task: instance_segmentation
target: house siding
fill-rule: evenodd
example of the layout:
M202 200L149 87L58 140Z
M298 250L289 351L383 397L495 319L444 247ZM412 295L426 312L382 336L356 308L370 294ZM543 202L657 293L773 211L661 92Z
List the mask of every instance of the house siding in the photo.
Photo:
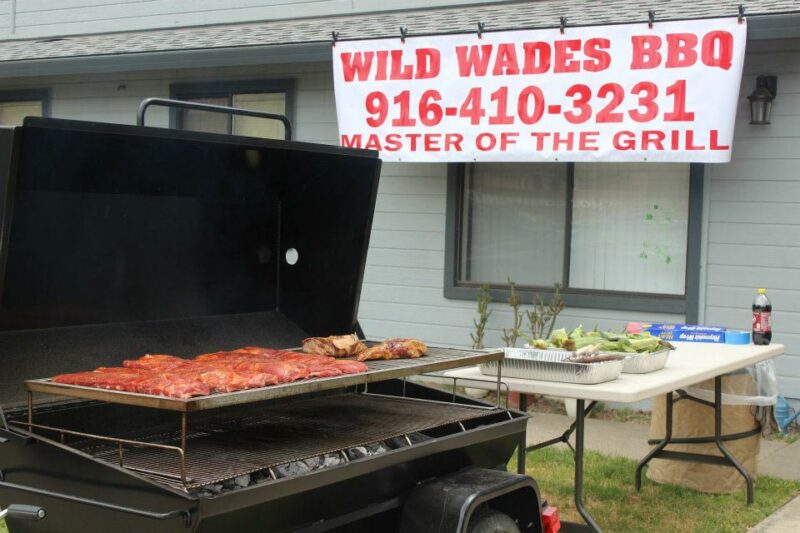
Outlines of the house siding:
M757 287L766 287L775 308L773 318L773 341L786 344L786 354L776 359L779 392L787 397L800 398L800 132L797 127L800 116L800 39L749 43L738 109L732 162L725 165L708 165L709 198L704 320L707 323L749 328L751 316L750 308ZM749 107L745 97L755 86L755 77L761 74L777 75L778 79L778 95L773 104L772 124L768 126L749 126Z
M732 162L725 165L709 165L706 170L706 203L701 284L701 319L706 323L748 328L750 317L749 307L756 287L766 285L776 307L774 340L787 345L787 354L777 360L782 394L800 399L800 204L800 135L793 130L800 112L800 40L750 43ZM474 301L448 299L443 296L447 173L446 165L391 163L383 167L359 313L361 323L370 338L397 335L418 336L434 344L469 346L475 310ZM171 82L270 78L295 80L294 119L297 140L335 144L337 129L330 63L306 64L172 70L8 80L0 84L0 89L25 88L50 88L52 116L133 124L138 103L147 96L168 96ZM562 313L557 325L571 328L577 325L620 328L630 320L683 321L682 315L569 308ZM745 96L754 86L754 75L763 73L779 75L779 92L774 109L774 125L766 127L749 126ZM501 345L501 330L511 323L510 309L504 302L494 302L485 343L489 346ZM167 126L167 111L155 107L148 114L148 125Z
M492 2L485 0L407 0L392 2L376 0L132 0L17 0L13 28L11 24L9 0L1 0L0 5L0 38L43 38L55 36L166 28L214 24L245 22L352 14L368 12L436 7L458 4L463 5Z

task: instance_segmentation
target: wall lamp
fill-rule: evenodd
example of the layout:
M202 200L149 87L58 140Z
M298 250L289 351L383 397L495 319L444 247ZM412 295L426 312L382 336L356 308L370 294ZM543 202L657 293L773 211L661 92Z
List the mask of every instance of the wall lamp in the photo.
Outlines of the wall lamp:
M772 103L776 96L777 92L777 76L767 76L763 75L756 78L756 89L747 97L750 102L751 119L750 124L755 125L769 125Z

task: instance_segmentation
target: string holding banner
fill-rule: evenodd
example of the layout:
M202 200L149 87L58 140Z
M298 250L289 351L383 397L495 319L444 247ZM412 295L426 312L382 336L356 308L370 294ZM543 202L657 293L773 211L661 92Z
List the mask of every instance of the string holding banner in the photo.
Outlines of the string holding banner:
M648 13L648 25L649 29L653 29L654 25L655 17L656 12L653 10L649 10Z
M563 34L565 33L565 28L567 24L567 17L561 15L560 20L560 33Z

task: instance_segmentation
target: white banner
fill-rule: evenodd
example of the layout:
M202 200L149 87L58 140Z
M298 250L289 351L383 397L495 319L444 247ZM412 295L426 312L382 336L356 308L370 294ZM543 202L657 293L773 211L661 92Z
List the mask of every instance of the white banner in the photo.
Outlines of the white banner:
M563 34L557 29L437 36L337 42L333 48L335 93L341 146L377 149L385 161L634 161L729 162L746 40L746 23L729 18L642 24L566 28Z

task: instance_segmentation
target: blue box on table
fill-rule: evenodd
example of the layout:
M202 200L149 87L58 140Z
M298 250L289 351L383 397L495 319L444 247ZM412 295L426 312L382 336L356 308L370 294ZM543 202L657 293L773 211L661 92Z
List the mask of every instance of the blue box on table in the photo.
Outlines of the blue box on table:
M653 324L643 324L642 329L649 332L653 335L668 341L698 342L709 343L725 343L725 334L726 328L717 326L707 326L684 324L655 323Z

